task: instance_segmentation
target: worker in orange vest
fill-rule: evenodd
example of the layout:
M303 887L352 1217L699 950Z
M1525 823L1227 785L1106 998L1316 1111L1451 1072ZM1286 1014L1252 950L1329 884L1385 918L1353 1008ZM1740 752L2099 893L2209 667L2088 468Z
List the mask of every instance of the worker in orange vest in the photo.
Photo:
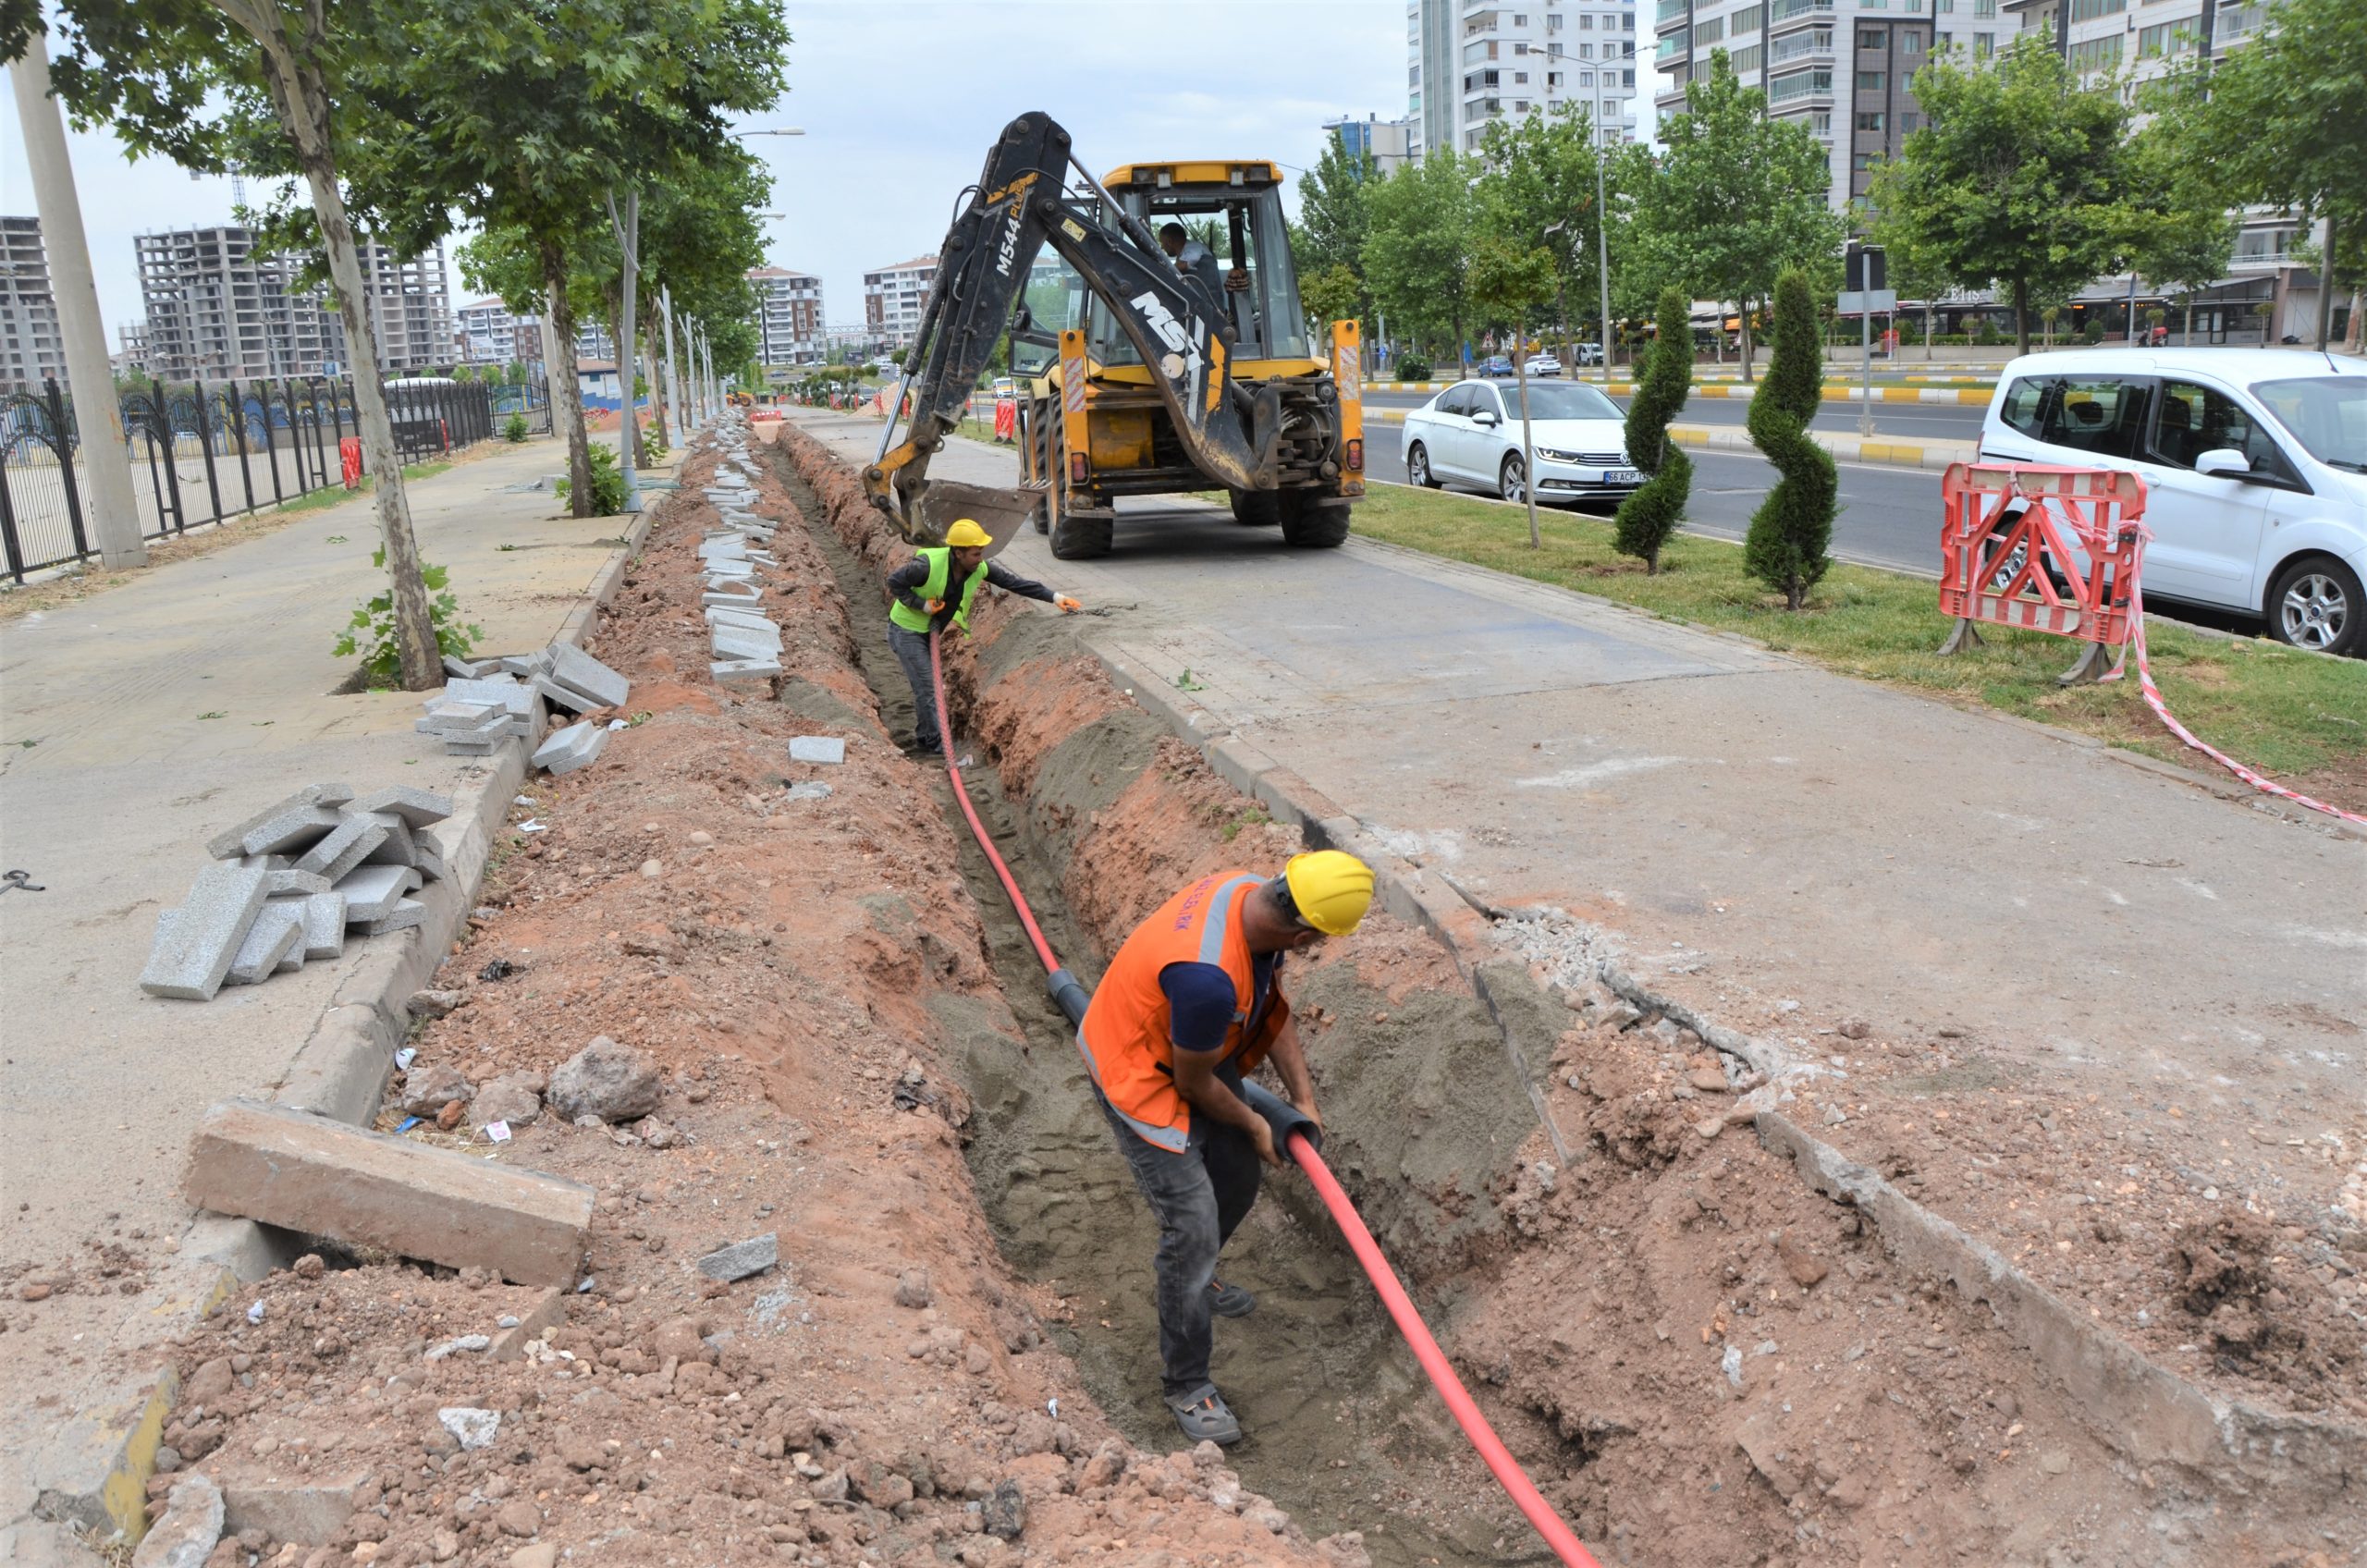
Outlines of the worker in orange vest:
M1279 980L1283 954L1356 930L1371 900L1374 880L1368 865L1341 851L1294 855L1277 877L1232 871L1198 878L1138 925L1118 950L1084 1016L1077 1037L1106 1118L1161 1231L1154 1265L1164 1395L1187 1439L1237 1443L1243 1429L1209 1378L1214 1316L1244 1317L1256 1307L1252 1292L1216 1279L1218 1255L1255 1203L1264 1165L1282 1164L1269 1124L1242 1098L1243 1076L1270 1060L1290 1102L1319 1127L1311 1078Z

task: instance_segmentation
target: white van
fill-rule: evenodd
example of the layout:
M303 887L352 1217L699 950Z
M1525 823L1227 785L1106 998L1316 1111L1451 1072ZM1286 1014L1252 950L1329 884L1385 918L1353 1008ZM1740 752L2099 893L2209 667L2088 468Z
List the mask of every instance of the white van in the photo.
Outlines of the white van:
M2148 487L2143 587L2147 599L2177 600L2260 617L2273 637L2299 646L2359 656L2367 649L2367 360L2289 349L2097 349L2017 358L2005 366L1984 421L1980 451L1984 459L2128 470L2143 476Z

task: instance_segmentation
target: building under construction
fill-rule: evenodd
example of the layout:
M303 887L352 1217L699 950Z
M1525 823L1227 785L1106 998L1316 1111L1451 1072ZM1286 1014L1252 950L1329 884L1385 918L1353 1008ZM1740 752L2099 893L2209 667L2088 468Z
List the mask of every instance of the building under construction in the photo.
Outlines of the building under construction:
M166 380L337 374L352 368L343 328L325 290L300 287L301 257L258 251L252 231L236 224L140 235L135 241L148 324L147 349L151 372ZM447 364L453 359L453 328L442 248L404 261L376 243L361 245L361 260L381 370L394 372Z

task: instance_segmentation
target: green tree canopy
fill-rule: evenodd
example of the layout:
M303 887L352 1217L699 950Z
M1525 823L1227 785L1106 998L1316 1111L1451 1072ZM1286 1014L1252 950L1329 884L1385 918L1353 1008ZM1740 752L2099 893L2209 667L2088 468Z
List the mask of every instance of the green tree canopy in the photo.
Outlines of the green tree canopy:
M1348 153L1337 136L1328 138L1318 164L1298 178L1299 216L1294 257L1302 277L1337 265L1362 278L1365 271L1364 251L1369 227L1371 194L1381 180L1377 165L1369 152Z
M2130 228L2122 202L2129 178L2124 141L2130 111L2116 80L2084 85L2042 31L2020 35L1988 66L1939 57L1915 76L1913 89L1928 123L1906 137L1899 157L1877 166L1869 198L1886 231L1966 288L2005 285L2016 311L2018 350L2028 353L2034 300L2067 296L2121 263Z
M1395 330L1434 348L1443 342L1450 361L1459 358L1468 311L1467 271L1477 211L1471 162L1446 147L1402 165L1372 191L1365 279L1378 309L1390 318Z

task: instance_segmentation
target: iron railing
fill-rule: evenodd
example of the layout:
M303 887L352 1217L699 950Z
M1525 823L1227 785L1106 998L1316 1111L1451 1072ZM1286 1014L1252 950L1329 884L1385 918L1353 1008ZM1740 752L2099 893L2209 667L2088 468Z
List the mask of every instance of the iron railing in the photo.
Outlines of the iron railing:
M118 394L143 537L164 537L345 484L344 443L359 435L350 377L314 376L169 385L156 382ZM7 577L21 584L29 574L95 555L81 441L72 402L53 377L39 388L0 394L0 544ZM451 452L497 435L512 412L525 415L530 430L549 431L547 391L539 378L521 386L405 377L385 387L399 450L405 461Z

